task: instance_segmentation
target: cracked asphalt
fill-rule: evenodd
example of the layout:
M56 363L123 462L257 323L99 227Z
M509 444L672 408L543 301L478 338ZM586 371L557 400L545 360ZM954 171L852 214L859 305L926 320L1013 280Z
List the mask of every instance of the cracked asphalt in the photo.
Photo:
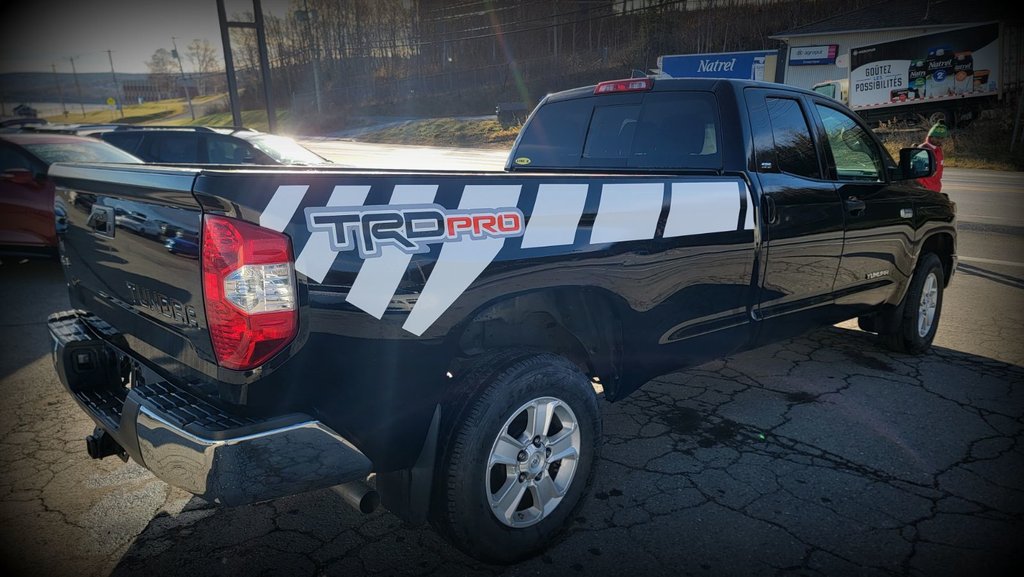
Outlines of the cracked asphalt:
M0 573L65 576L255 575L697 575L1016 575L1024 563L1024 265L974 263L961 268L947 294L935 349L921 358L888 353L850 322L653 380L623 402L602 404L606 441L592 495L565 538L541 556L512 567L484 566L453 549L428 527L408 527L386 511L361 516L328 490L232 509L216 508L166 485L132 462L89 460L82 442L93 426L62 389L52 369L44 317L67 306L62 274L54 261L19 264L5 259L0 268L0 346ZM1021 245L1021 235L967 235L963 244L995 251Z

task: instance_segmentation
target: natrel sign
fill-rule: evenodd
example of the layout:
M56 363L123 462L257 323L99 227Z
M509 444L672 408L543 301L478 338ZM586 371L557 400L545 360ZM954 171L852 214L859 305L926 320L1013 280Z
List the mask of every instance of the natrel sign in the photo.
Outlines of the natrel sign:
M658 58L658 66L662 74L672 78L691 77L748 79L774 81L777 56L777 50L767 51L756 51L662 56Z

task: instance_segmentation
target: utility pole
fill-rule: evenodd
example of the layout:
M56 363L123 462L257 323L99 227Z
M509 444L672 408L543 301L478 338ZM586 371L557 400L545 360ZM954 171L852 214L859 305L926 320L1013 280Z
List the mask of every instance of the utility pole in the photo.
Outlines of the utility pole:
M254 12L254 23L257 36L258 55L263 81L264 100L268 116L268 130L271 134L276 132L276 109L273 98L273 93L270 78L271 73L270 68L261 0L253 0Z
M77 97L81 108L81 112L83 119L87 116L84 109L84 104L82 98L79 81L78 80L77 73L74 61L74 56L69 58L71 65L73 74Z
M56 86L59 96L62 108L63 117L67 118L68 112L63 93L62 88L60 84L59 77L56 70L56 64L52 62L51 66Z
M176 37L172 37L173 56L177 59L181 76L183 88L185 89L186 97L192 121L196 119L191 97L184 73L180 55L176 46Z
M234 67L230 37L230 29L231 25L227 19L224 0L217 0L218 17L222 41L230 104L234 126L242 126L236 76Z
M276 130L276 111L273 101L272 81L267 50L261 4L260 0L252 0L254 20L250 22L234 21L228 21L224 4L225 0L217 0L218 17L224 51L225 64L234 125L241 126L242 124L234 66L231 55L230 30L234 28L241 28L254 29L257 35L257 42L269 132L273 134Z
M115 95L117 99L117 107L120 112L120 115L123 120L124 117L123 104L120 92L112 59L112 50L106 50L111 69L112 77L114 84Z

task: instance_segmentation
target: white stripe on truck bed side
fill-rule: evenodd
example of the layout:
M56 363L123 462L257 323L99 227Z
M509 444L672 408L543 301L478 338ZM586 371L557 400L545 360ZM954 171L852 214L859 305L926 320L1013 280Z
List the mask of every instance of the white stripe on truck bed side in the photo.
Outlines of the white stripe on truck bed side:
M735 231L745 202L746 208L742 230L754 229L754 208L750 191L742 181L672 182L668 195L669 209L661 238ZM425 284L402 328L421 336L487 268L505 245L505 238L464 238L454 242L445 242ZM589 244L655 239L667 189L665 181L600 184L600 198L589 236ZM572 245L576 240L591 184L539 183L536 198L519 246L524 249ZM412 255L386 244L378 257L364 259L346 301L380 320L406 274ZM322 283L337 255L330 242L329 231L313 230L296 258L295 269L317 283ZM522 185L469 185L464 186L458 210L517 208ZM260 225L282 232L292 220L307 195L308 185L280 185L260 217ZM428 205L436 201L437 184L395 185L388 206ZM370 185L335 186L325 207L364 207Z

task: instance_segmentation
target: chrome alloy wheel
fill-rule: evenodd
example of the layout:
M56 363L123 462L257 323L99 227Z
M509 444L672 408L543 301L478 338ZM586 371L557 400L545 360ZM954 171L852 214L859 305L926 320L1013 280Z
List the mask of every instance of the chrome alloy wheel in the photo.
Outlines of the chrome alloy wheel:
M936 312L938 305L938 280L935 272L930 272L925 279L922 289L918 315L918 336L923 338L927 336L931 330L935 319Z
M487 496L493 513L503 524L516 529L536 524L548 516L564 498L570 487L577 468L581 447L581 436L576 416L567 404L554 397L542 397L527 402L514 412L499 431L489 454L485 475Z

